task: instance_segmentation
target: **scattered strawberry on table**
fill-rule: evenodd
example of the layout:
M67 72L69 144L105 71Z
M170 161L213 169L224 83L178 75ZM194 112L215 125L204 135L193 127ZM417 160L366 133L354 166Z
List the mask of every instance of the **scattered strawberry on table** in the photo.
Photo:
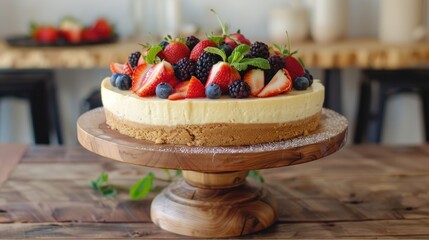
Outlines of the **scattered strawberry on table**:
M299 58L293 56L298 52L290 50L290 43L282 47L276 44L269 46L265 43L258 41L252 42L246 38L244 34L238 31L229 35L226 26L212 9L218 20L222 30L220 35L211 34L206 36L206 39L200 39L195 36L182 37L175 38L168 36L157 45L144 45L143 51L133 52L125 63L111 63L110 68L112 73L111 84L123 90L129 90L141 97L157 96L162 99L175 100L194 98L201 98L218 99L223 95L235 98L260 98L271 97L282 94L286 94L293 89L298 91L305 90L313 84L313 77ZM120 77L124 75L132 79L132 84L128 86L128 78Z
M110 39L115 36L114 26L105 18L100 18L96 19L93 23L88 26L84 26L81 22L76 19L72 17L64 17L60 22L59 26L31 24L31 37L40 43L45 44L54 44L60 41L71 44L87 43L96 42L102 41Z

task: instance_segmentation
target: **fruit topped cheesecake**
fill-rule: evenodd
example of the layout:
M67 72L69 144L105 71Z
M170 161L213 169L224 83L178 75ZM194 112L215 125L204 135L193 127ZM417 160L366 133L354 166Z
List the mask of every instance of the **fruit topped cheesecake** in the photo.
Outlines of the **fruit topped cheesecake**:
M289 43L284 48L277 45L271 46L259 41L251 42L240 32L229 34L225 26L218 17L223 32L219 35L212 34L203 40L191 35L185 38L173 38L169 36L158 45L145 45L143 50L132 53L124 64L114 62L110 66L112 75L104 79L101 85L102 100L108 125L122 134L160 144L174 144L200 146L232 146L256 144L284 140L307 134L316 129L319 123L324 97L324 86L317 80L313 80L313 76L304 67L302 62L294 56L296 52L291 52Z

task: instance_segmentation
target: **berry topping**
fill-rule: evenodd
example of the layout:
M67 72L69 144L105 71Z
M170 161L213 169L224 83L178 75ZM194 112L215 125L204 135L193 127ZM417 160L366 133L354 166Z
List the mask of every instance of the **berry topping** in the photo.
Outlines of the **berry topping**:
M277 95L281 93L289 91L292 87L292 81L288 72L286 69L281 69L276 73L272 79L262 90L257 96L260 97L268 97Z
M233 50L230 46L226 44L223 44L218 47L225 52L227 58L228 57L231 55L231 54Z
M307 78L309 82L309 86L311 86L313 83L313 77L311 73L310 73L308 69L303 70L305 71L304 77L305 77Z
M117 73L113 73L115 74L112 74L110 78L110 82L113 87L116 87L116 78L121 74Z
M195 72L196 77L204 84L206 82L212 67L214 65L220 61L222 60L220 56L208 52L204 52L198 59L197 62Z
M198 38L192 35L193 36L188 36L185 40L185 42L189 49L192 51L193 49L200 41Z
M288 71L292 79L296 79L295 78L304 76L305 72L304 73L304 69L298 60L292 56L288 56L284 58L285 62L285 67Z
M260 69L252 69L245 74L243 79L249 86L251 90L251 95L253 96L257 96L260 91L264 88L265 82L264 75L264 71Z
M216 84L210 84L206 87L205 92L206 96L211 99L216 99L220 98L220 97L222 93L221 88Z
M199 42L193 49L190 55L190 59L196 61L197 61L200 56L201 56L204 51L205 48L210 47L215 47L216 45L213 41L209 40L204 40L200 42Z
M130 76L134 75L133 74L133 69L130 64L129 62L126 62L123 67L124 67L124 74L126 74Z
M228 63L224 62L219 62L213 66L210 72L209 76L207 80L206 86L208 86L211 84L217 84L221 88L222 92L226 92L228 90L228 86L235 80L240 79L240 76L237 70L229 65Z
M163 99L167 99L173 92L173 89L171 85L165 82L163 82L159 84L158 85L156 88L156 94L159 98Z
M169 44L164 48L163 53L165 57L165 60L172 64L176 64L179 60L185 57L189 57L190 55L190 51L187 45L185 45L182 41L184 40L171 40L171 38L169 38L170 40Z
M246 98L250 95L251 91L249 85L245 82L244 81L239 79L239 80L234 81L233 83L228 86L230 96L234 98Z
M175 74L175 75L178 79L179 80L184 81L188 80L194 75L195 75L196 62L186 57L178 61L176 65L174 66Z
M174 93L169 96L168 99L171 100L178 100L188 98L201 98L205 97L205 90L203 85L197 78L193 77L192 76L191 80L179 83L174 89Z
M293 80L293 88L296 90L306 90L309 86L309 80L305 77L298 77Z
M110 65L110 69L112 74L117 73L122 74L126 73L124 71L124 64L116 63L111 63Z
M117 76L115 83L116 87L121 90L129 90L131 88L132 84L132 80L130 76L125 74L119 74L121 75Z
M281 69L285 67L284 59L282 57L275 55L268 57L268 61L270 65L270 69L265 70L265 84L268 84L275 74Z
M269 56L269 50L268 45L264 44L266 43L255 41L257 42L252 43L250 47L250 56L253 57L258 57L267 59Z
M170 63L165 61L160 62L154 65L148 70L147 70L143 77L134 75L133 82L132 90L140 97L147 96L151 96L155 95L155 91L157 86L162 82L168 82L172 87L176 85L178 81L174 75L174 70ZM139 68L141 65L137 67L136 72Z
M139 60L141 56L141 52L137 51L133 53L128 57L128 62L132 68L133 69L135 69L137 67Z

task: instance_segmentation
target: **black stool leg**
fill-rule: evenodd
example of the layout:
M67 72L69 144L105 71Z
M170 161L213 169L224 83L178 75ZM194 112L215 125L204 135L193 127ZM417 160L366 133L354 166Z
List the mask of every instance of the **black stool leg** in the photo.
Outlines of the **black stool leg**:
M49 136L49 132L50 126L48 121L49 119L49 106L47 96L48 93L47 90L43 84L38 84L33 90L30 97L30 104L32 120L33 128L35 143L38 144L50 144Z
M341 84L341 70L336 68L334 69L326 69L325 72L325 82L324 80L325 88L326 92L325 97L324 107L329 108L339 113L342 113L342 105Z
M370 80L365 77L361 80L360 88L360 92L358 110L356 118L354 137L354 142L355 144L359 144L363 142L365 137L367 136L367 132L370 115L370 111L371 105L370 107L371 97L371 85Z
M381 141L382 134L383 130L383 125L385 114L386 103L387 101L388 95L386 91L386 86L383 86L383 83L380 83L378 96L377 107L377 111L375 119L375 135L370 135L369 139L371 142L380 143Z
M426 142L429 142L429 89L424 89L421 93L422 104L424 116L425 134L425 138Z

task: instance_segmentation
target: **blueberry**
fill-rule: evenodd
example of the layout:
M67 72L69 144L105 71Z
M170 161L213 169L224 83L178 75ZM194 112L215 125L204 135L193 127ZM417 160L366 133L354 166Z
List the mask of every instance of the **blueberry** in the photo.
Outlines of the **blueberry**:
M169 43L169 42L164 40L160 42L159 45L160 46L161 46L163 50Z
M232 47L226 44L222 44L224 45L220 45L219 48L224 51L227 57L229 57L231 54L233 50Z
M309 80L305 77L298 77L293 80L293 88L297 90L306 90L309 86Z
M222 92L220 86L216 84L210 84L210 85L206 87L205 92L206 96L211 99L217 99L221 96Z
M173 90L172 86L169 84L165 82L161 82L163 83L158 84L156 88L156 94L159 98L164 99L166 99L172 94Z
M304 77L305 77L307 78L309 82L309 85L310 87L313 83L313 77L307 68L306 70L305 68L305 72Z
M117 77L121 74L115 73L113 74L112 74L110 78L110 82L113 87L116 87L116 81Z
M132 84L132 80L131 77L125 74L120 74L116 79L115 84L118 89L123 90L128 90L130 89Z

